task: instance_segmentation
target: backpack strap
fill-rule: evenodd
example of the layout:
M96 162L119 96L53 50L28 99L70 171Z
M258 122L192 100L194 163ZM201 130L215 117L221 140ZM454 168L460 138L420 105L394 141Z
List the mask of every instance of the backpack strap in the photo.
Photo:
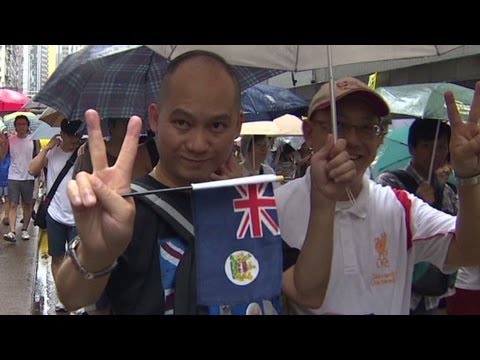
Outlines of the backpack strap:
M190 243L193 242L194 230L193 224L171 204L168 201L167 197L163 197L155 194L141 196L139 199L147 204L163 219L169 223L179 235ZM147 185L136 182L131 184L131 187L134 192L141 192L154 189L145 186Z
M192 223L175 205L173 200L168 193L153 194L140 196L139 200L145 203L163 220L168 223L181 238L185 240L188 246L176 270L175 297L175 302L174 313L177 315L192 314L197 314L196 295L197 297L196 286L196 270L194 260L195 256L194 233L194 228ZM133 191L138 192L148 190L153 190L153 188L139 179L130 185Z

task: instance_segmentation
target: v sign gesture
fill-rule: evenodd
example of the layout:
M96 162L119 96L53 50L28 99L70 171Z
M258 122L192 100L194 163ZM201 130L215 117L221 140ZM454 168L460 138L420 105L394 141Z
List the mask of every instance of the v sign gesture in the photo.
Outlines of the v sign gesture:
M452 130L452 134L450 144L450 151L452 160L452 164L455 171L456 176L463 178L471 177L480 174L480 129L479 125L480 115L480 81L476 84L474 97L467 122L463 122L455 103L455 99L452 92L445 92L445 99L450 123Z
M450 144L450 149L452 164L458 180L457 182L459 199L459 211L456 224L455 236L450 245L446 262L451 265L471 266L480 264L480 244L478 240L480 209L480 187L474 177L480 174L480 130L478 122L480 118L480 82L476 83L474 97L467 122L463 122L456 106L454 97L451 92L444 93L449 119L452 129L452 134Z
M108 168L105 146L100 125L100 119L98 113L93 110L87 110L86 117L89 139L89 149L91 156L93 168L93 174L83 172L78 173L75 180L71 180L68 185L68 195L71 202L79 235L81 239L81 245L77 251L79 261L85 269L91 272L96 272L108 268L124 252L132 237L135 208L133 199L125 199L120 194L130 191L130 183L132 170L137 150L141 124L141 119L135 116L130 119L127 131L119 156L114 166ZM107 282L108 276L93 280L85 280L76 269L72 271L73 263L69 257L59 269L57 277L57 287L60 298L66 297L79 303L69 303L71 308L77 308L87 303L94 303L102 293Z
M132 199L123 199L120 194L130 191L130 182L133 165L138 145L138 139L141 127L141 119L137 117L132 117L129 123L126 136L116 163L113 167L108 167L104 141L102 135L99 114L93 110L88 110L86 114L89 138L89 149L91 156L93 168L93 174L81 172L69 183L68 194L71 201L79 234L82 239L83 248L82 253L87 256L85 260L91 263L93 268L101 268L113 262L125 249L131 239L135 209Z

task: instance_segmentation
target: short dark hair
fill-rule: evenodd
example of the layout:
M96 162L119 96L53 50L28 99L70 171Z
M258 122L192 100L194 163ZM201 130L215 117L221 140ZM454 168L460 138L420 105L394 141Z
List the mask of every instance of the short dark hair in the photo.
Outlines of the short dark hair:
M67 119L63 119L61 123L61 132L63 132L69 135L74 136L80 136L83 134L78 134L77 132L82 124L82 121L78 120L73 120L71 121Z
M421 141L430 141L435 139L437 125L437 121L440 121L435 119L423 119L417 118L410 127L408 137L408 144L409 148L413 148ZM441 121L439 131L438 138L447 137L447 141L450 142L451 133L451 129L449 125L442 121Z
M249 152L253 145L254 144L260 142L266 138L268 139L268 136L264 135L243 135L241 138L241 152L243 156L247 156Z
M18 120L22 118L26 120L28 128L29 126L30 128L30 121L28 117L26 115L20 114L21 115L17 115L14 120L14 127L16 127L17 123Z
M240 110L241 104L241 89L237 74L233 66L228 63L223 57L215 53L203 50L192 50L178 56L170 62L163 76L160 92L159 101L160 106L167 97L171 79L173 75L181 64L189 60L196 58L202 58L208 61L213 62L221 66L225 70L232 80L234 84L235 98Z

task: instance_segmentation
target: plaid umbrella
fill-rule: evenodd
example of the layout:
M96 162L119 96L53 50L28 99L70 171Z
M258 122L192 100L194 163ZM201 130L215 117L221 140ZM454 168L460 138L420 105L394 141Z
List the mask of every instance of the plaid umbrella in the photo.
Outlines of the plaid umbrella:
M85 111L90 108L96 109L103 118L128 118L133 115L137 115L144 119L148 119L148 104L157 101L162 77L166 69L168 62L165 58L144 46L134 45L90 45L78 52L69 56L62 62L33 100L58 110L72 120L77 119L83 119ZM239 76L242 89L246 88L282 72L277 70L260 69L237 65L236 70Z

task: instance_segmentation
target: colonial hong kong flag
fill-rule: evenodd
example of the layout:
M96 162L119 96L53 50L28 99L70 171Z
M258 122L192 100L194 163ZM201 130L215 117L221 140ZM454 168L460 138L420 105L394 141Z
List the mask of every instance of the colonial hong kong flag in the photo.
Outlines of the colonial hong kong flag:
M200 190L193 190L193 203L197 272L197 303L203 305L226 305L247 304L264 299L271 299L280 296L282 272L282 247L276 209L276 205L271 182L266 183L257 183ZM238 182L249 178L234 179Z

